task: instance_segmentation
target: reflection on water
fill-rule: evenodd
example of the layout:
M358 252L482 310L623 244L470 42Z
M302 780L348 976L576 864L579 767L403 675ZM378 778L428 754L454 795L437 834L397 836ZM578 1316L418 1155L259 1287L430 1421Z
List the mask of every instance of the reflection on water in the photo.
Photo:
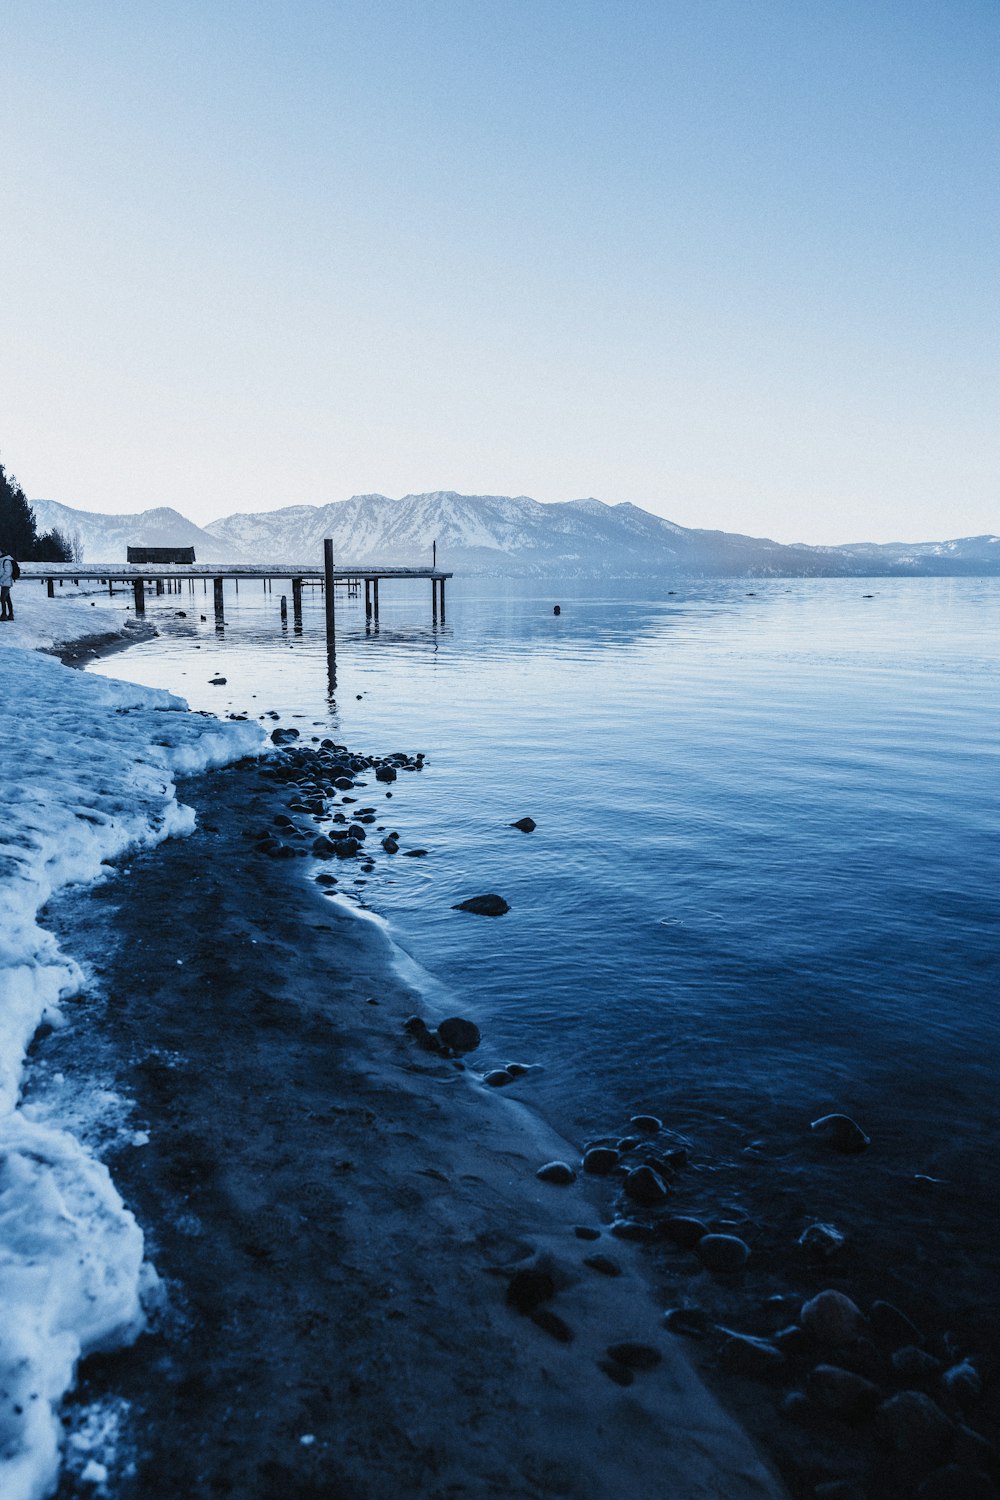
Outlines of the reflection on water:
M449 1000L481 1021L493 1056L544 1062L531 1094L572 1135L614 1127L640 1107L662 1115L709 1149L734 1203L766 1174L776 1219L789 1235L805 1212L882 1225L906 1224L907 1254L887 1239L883 1253L902 1267L934 1254L956 1280L994 1253L983 1228L984 1182L992 1181L996 1042L997 662L1000 583L970 580L711 582L657 598L521 583L505 587L454 580L446 622L433 620L427 586L383 586L379 622L366 620L363 599L338 598L336 681L330 676L320 596L305 592L301 626L280 618L279 593L226 596L225 633L162 600L150 612L164 634L97 669L175 689L196 708L258 715L273 710L307 737L330 735L366 751L426 751L428 770L398 783L391 813L405 843L430 849L427 861L385 861L364 892ZM840 1175L802 1151L803 1124L831 1108L858 1115L877 1141L863 1174ZM495 890L511 901L510 916L491 922L451 911L457 900ZM913 1201L915 1173L945 1180L935 1201ZM526 813L539 825L529 836L508 827Z

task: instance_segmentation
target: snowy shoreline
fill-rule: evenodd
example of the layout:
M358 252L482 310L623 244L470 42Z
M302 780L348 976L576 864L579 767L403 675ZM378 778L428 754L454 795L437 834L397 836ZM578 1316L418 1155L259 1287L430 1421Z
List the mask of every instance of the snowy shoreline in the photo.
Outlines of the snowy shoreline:
M60 1005L81 986L81 969L38 924L37 915L52 895L70 885L101 880L109 860L193 830L196 817L177 798L176 779L258 753L264 737L255 724L227 724L189 713L184 702L165 692L83 675L44 653L94 635L95 616L82 601L33 599L17 589L15 622L0 633L0 659L7 700L0 752L0 1296L6 1314L0 1334L0 1489L7 1500L37 1500L51 1492L58 1473L61 1430L55 1408L73 1381L80 1356L134 1339L142 1327L143 1237L106 1171L67 1131L43 1124L18 1104L26 1052L39 1026L61 1026ZM124 646L134 637L125 625L119 635Z

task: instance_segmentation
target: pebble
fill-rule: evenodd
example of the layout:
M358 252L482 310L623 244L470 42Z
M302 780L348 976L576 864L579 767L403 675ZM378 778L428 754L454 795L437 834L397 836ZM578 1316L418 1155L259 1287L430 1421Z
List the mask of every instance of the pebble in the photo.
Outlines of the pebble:
M629 1124L633 1129L647 1135L655 1135L663 1129L663 1123L659 1118L645 1113L631 1117Z
M664 1221L662 1227L666 1238L682 1248L693 1249L709 1232L708 1226L696 1218L684 1216L672 1216Z
M616 1237L624 1240L645 1243L654 1241L657 1237L657 1231L650 1225L631 1219L617 1219L610 1225L610 1233Z
M583 1264L600 1274L610 1277L619 1277L622 1273L621 1266L610 1257L602 1255L584 1257Z
M609 1346L606 1351L608 1358L631 1370L649 1371L659 1365L662 1360L662 1354L652 1346L640 1342L626 1341Z
M679 1307L666 1310L663 1319L664 1325L670 1332L688 1337L701 1338L705 1337L710 1327L708 1316L700 1307Z
M510 910L509 905L504 898L494 893L488 893L469 898L452 906L453 910L467 911L476 914L487 916L499 916L505 914Z
M847 1241L845 1235L832 1224L819 1222L808 1226L799 1237L798 1244L810 1257L820 1260L828 1259L842 1249Z
M706 1268L714 1272L731 1273L740 1270L746 1263L750 1254L749 1246L738 1236L711 1233L704 1236L697 1242L696 1252Z
M982 1385L980 1375L970 1360L964 1360L945 1371L941 1381L943 1389L962 1408L966 1410L976 1403L982 1392Z
M514 1081L514 1076L505 1069L499 1068L491 1070L485 1074L482 1081L489 1087L498 1088L506 1086Z
M901 1379L910 1382L918 1382L927 1380L941 1370L941 1362L929 1353L913 1345L907 1345L895 1351L891 1357L891 1364L894 1371Z
M505 1298L507 1305L522 1313L529 1313L555 1296L556 1288L554 1279L549 1271L538 1268L523 1268L514 1272L509 1281Z
M953 1434L953 1424L941 1408L927 1395L919 1391L905 1390L891 1397L878 1408L877 1426L880 1433L898 1452L930 1458L943 1451Z
M600 1239L600 1230L590 1226L578 1225L574 1227L574 1234L579 1239L589 1241L594 1241Z
M536 1171L536 1176L539 1180L556 1185L568 1185L576 1181L576 1172L567 1162L556 1160L545 1164Z
M922 1342L922 1337L917 1328L910 1319L893 1304L883 1300L877 1300L871 1304L869 1317L872 1328L877 1337L888 1343L900 1344L905 1343L918 1344Z
M624 1191L629 1198L643 1206L658 1206L667 1201L669 1190L662 1177L649 1165L642 1165L628 1172L624 1182Z
M856 1154L866 1149L871 1143L871 1139L851 1117L843 1114L834 1113L819 1118L811 1122L810 1130L832 1149L845 1154Z
M593 1147L585 1153L582 1164L583 1170L589 1174L603 1176L608 1175L617 1165L619 1161L619 1155L617 1151L608 1147Z
M835 1290L824 1290L803 1305L800 1314L801 1325L820 1342L831 1345L845 1344L858 1337L864 1326L864 1318L856 1304L844 1294Z
M481 1034L477 1025L468 1019L460 1017L448 1017L437 1026L437 1035L440 1042L454 1052L465 1054L477 1049L481 1041Z
M815 1367L808 1377L807 1385L810 1397L819 1405L835 1414L849 1418L867 1414L874 1410L880 1394L878 1387L861 1375L837 1366L821 1364Z

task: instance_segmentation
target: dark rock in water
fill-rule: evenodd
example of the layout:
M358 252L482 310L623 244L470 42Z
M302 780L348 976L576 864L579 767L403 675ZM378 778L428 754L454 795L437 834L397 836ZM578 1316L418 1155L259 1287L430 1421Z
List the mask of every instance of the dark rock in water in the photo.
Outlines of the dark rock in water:
M397 772L394 767L383 765L376 769L375 776L377 781L385 783L393 783L397 778Z
M507 1062L504 1066L504 1070L510 1074L512 1078L516 1079L524 1076L530 1072L531 1068L527 1065L515 1062Z
M350 790L354 784L352 779L346 776L339 776L334 779L333 785L340 790Z
M399 845L397 840L391 836L387 836L382 841L382 846L385 852L392 855L398 853L399 849Z
M327 873L322 873L316 876L316 883L326 886L337 885L337 877Z
M843 1248L846 1241L845 1235L832 1224L818 1222L808 1226L799 1237L798 1244L813 1260L826 1260Z
M721 1352L723 1361L730 1369L755 1378L763 1378L774 1374L785 1367L786 1362L785 1355L769 1340L724 1329L725 1336Z
M740 1238L734 1235L709 1233L697 1242L696 1252L707 1269L719 1273L732 1273L741 1269L746 1263L750 1254L749 1246Z
M610 1226L610 1233L619 1239L643 1243L648 1243L657 1239L657 1230L652 1225L631 1219L616 1219Z
M328 858L333 856L336 852L337 845L324 835L320 835L313 841L312 848L313 854L320 858Z
M510 1074L506 1069L499 1068L491 1070L484 1075L482 1082L490 1087L497 1088L504 1087L514 1082L514 1075Z
M428 853L427 849L423 848L416 848L404 852L404 857L419 858L426 857Z
M187 612L180 610L175 611L175 618L187 618Z
M848 1419L869 1415L873 1412L880 1396L879 1388L864 1377L837 1366L821 1364L816 1366L808 1377L807 1386L810 1397L823 1409Z
M441 1043L455 1052L463 1054L476 1050L481 1043L481 1034L477 1025L469 1020L461 1017L448 1017L437 1026L437 1035Z
M227 679L222 676L217 676L208 680L210 685L227 685Z
M941 1379L942 1389L964 1410L968 1410L978 1401L982 1393L982 1383L981 1378L974 1364L970 1360L966 1359L946 1370Z
M879 1406L877 1416L877 1430L898 1452L927 1459L943 1453L954 1433L953 1423L940 1407L927 1395L919 1391L905 1390L893 1396Z
M877 1337L887 1343L897 1344L908 1343L919 1344L923 1342L920 1332L910 1319L893 1304L883 1300L878 1300L872 1303L869 1316L872 1329Z
M802 1306L800 1316L801 1325L821 1343L835 1346L849 1343L860 1335L865 1325L863 1315L855 1303L843 1293L832 1289L822 1291Z
M608 1359L598 1360L598 1367L612 1380L617 1384L624 1387L631 1386L634 1382L634 1371L614 1360Z
M274 816L273 822L275 826L285 828L291 828L295 826L292 819L285 814L280 813Z
M348 827L348 835L356 840L360 843L366 839L366 829L360 824L356 822L352 822Z
M834 1113L824 1116L811 1122L810 1129L821 1140L832 1149L844 1154L856 1154L866 1149L872 1142L856 1122L848 1116Z
M565 1162L556 1160L546 1163L536 1171L536 1177L540 1180L557 1185L568 1185L576 1181L576 1174L572 1167Z
M619 1153L612 1148L604 1147L594 1147L587 1151L583 1158L583 1170L589 1174L603 1176L609 1174L619 1162Z
M658 1206L667 1201L669 1190L662 1177L649 1165L642 1165L628 1172L624 1182L624 1191L629 1198L643 1206Z
M584 1257L583 1264L600 1274L610 1277L619 1277L622 1273L620 1265L610 1257L602 1255Z
M501 896L492 893L476 896L454 905L452 909L488 916L498 916L507 913L510 909L508 904Z
M272 731L271 738L272 742L279 745L288 744L299 738L299 730L292 728L279 728Z
M566 1322L549 1308L540 1307L533 1310L529 1315L533 1323L558 1341L564 1343L572 1342L574 1335L572 1330Z
M269 850L271 857L278 859L287 859L295 857L297 852L293 846L286 844L278 843L274 848Z
M579 1225L574 1227L574 1233L576 1237L582 1240L592 1241L600 1239L600 1230L589 1226Z
M704 1338L709 1330L710 1324L707 1315L702 1309L695 1307L679 1307L666 1310L663 1319L664 1326L672 1333L695 1338Z
M358 852L359 846L357 839L350 837L346 837L337 841L335 845L335 851L338 857L343 858L347 858L355 856Z
M534 831L537 825L534 820L526 816L510 824L510 826L524 832L529 833Z
M422 1017L415 1015L408 1018L403 1027L414 1039L423 1050L437 1053L441 1053L441 1047L435 1035L431 1033Z
M924 1480L917 1492L918 1500L996 1500L1000 1492L990 1477L981 1470L959 1464L948 1464L936 1470Z
M662 1120L652 1115L640 1114L631 1118L629 1123L633 1130L645 1135L654 1135L659 1133L663 1128Z
M617 1142L617 1148L619 1152L624 1153L633 1150L644 1143L641 1137L633 1135L620 1138Z
M527 1314L555 1295L556 1289L555 1281L550 1272L541 1268L524 1268L514 1272L508 1284L506 1295L506 1303L521 1313Z
M662 1227L666 1238L682 1248L693 1249L709 1232L708 1226L696 1218L684 1216L672 1216L665 1220Z
M652 1346L637 1342L627 1341L609 1346L606 1352L609 1358L631 1370L649 1371L662 1362L662 1354Z

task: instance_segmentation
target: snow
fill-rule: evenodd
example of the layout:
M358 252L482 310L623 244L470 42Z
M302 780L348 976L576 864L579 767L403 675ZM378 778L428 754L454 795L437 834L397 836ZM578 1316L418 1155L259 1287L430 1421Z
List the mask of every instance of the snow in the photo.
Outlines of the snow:
M36 921L40 909L54 892L71 883L95 881L106 874L106 861L194 828L194 812L178 801L175 778L260 752L264 733L253 723L226 723L188 712L184 703L168 693L80 673L31 648L124 627L119 608L91 608L85 600L41 598L21 582L14 589L16 622L0 626L0 672L6 702L0 728L0 1308L0 1492L6 1500L42 1500L58 1482L61 1431L57 1406L73 1382L80 1355L132 1341L142 1328L143 1236L103 1166L62 1125L19 1104L25 1052L41 1021L61 1025L60 1004L80 987L78 965Z

